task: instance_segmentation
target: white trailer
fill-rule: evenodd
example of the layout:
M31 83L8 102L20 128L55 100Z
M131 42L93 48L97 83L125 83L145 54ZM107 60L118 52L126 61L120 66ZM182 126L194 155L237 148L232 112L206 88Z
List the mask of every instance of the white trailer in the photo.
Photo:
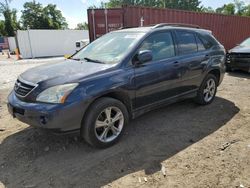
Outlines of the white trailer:
M8 37L9 49L10 52L15 52L15 51L17 47L15 37Z
M17 35L18 47L22 58L28 58L47 57L62 56L67 54L67 55L75 53L76 49L76 41L84 39L89 39L89 35L87 30L18 30Z

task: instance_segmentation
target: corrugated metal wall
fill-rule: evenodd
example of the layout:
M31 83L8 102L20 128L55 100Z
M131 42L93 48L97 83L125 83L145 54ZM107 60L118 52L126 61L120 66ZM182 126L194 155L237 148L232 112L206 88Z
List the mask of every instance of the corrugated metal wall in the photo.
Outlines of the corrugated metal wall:
M123 13L123 9L119 8L117 9L107 9L109 10L102 9L98 9L92 10L94 9L88 9L88 15L89 33L89 37L91 41L92 41L104 34L113 30L116 30L122 27L123 27L124 18Z
M160 23L182 23L195 24L200 26L203 28L211 30L218 40L224 45L226 49L230 49L245 39L245 38L250 37L250 17L230 16L222 15L220 14L202 13L187 11L168 9L151 8L143 7L124 6L123 8L117 9L109 9L105 11L104 9L97 9L92 12L92 10L88 10L89 23L90 29L90 39L92 40L100 36L105 33L106 22L108 22L108 27L113 24L117 26L112 29L117 29L122 26L129 27L135 27L140 26L143 22L143 25L150 25ZM93 24L93 19L96 22ZM96 32L96 34L94 34L94 29ZM95 30L93 27L95 24Z

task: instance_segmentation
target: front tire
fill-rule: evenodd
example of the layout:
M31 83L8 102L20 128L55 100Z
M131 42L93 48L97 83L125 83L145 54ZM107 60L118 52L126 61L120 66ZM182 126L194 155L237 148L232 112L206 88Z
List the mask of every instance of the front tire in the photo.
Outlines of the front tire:
M95 101L90 107L85 117L81 130L81 134L87 143L95 147L102 148L110 147L118 141L122 135L124 129L128 123L129 117L127 109L123 103L116 99L110 98L104 97L106 98L101 98Z
M215 97L217 91L218 81L218 80L216 76L212 74L208 74L203 81L197 93L197 95L195 99L196 103L200 104L201 105L207 105L212 103Z

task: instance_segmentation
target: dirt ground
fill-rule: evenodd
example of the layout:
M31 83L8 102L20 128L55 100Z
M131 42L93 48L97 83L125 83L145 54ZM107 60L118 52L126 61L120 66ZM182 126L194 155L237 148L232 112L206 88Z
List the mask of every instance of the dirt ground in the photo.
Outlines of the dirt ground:
M198 188L209 187L213 188L218 187L228 188L233 187L250 187L250 75L242 72L226 74L224 81L218 90L217 98L210 106L198 106L190 100L171 105L149 113L131 122L120 142L113 147L103 150L94 149L89 146L76 135L54 135L47 131L32 128L12 118L8 113L6 107L6 98L11 88L0 90L0 186L9 188L62 187L147 187L177 187Z

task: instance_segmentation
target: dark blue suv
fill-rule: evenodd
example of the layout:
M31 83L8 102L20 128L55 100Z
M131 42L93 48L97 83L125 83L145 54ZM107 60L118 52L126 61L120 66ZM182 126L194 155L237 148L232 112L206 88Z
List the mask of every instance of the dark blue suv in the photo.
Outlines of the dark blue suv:
M158 107L190 97L194 98L197 103L204 105L210 104L214 99L218 85L222 82L225 70L225 49L212 35L210 31L197 28L166 24L161 24L151 27L146 27L123 29L109 33L99 38L81 50L70 58L59 63L40 66L29 70L20 75L17 80L14 89L8 97L8 108L10 113L19 120L35 127L50 129L55 131L64 132L79 130L84 139L90 144L97 147L107 147L118 141L127 125L129 120Z

